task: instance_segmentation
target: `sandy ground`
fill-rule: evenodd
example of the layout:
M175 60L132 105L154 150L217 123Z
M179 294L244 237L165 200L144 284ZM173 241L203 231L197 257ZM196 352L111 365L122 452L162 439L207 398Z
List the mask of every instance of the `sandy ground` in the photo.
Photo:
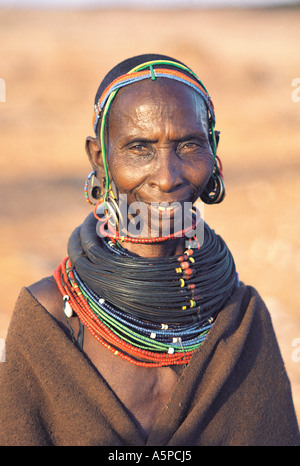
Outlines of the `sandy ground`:
M220 156L223 161L227 191L226 201L218 206L205 207L205 218L224 238L234 254L240 277L243 281L256 287L269 307L292 386L297 414L300 420L300 247L299 227L300 107L299 94L291 82L300 75L299 30L300 10L212 11L100 11L78 12L0 10L0 77L6 81L6 102L0 102L0 158L1 204L0 267L2 290L0 314L0 340L5 338L15 300L21 287L50 274L65 255L68 236L90 210L83 197L83 183L90 169L84 150L85 137L92 134L93 97L98 84L106 72L119 61L133 55L150 51L168 54L182 60L196 71L208 88L215 104L217 119L217 129L221 130Z

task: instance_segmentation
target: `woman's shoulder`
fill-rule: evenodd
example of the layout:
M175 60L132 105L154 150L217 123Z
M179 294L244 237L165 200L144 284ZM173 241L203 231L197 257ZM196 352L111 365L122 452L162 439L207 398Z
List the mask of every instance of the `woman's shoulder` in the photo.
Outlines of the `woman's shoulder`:
M63 316L62 303L62 297L56 284L55 280L50 277L46 277L29 286L25 286L21 289L12 313L7 333L6 341L6 345L14 348L19 347L23 352L27 349L30 353L30 348L36 345L36 340L41 338L41 334L46 335L54 329L59 327L64 330L66 326Z
M48 276L50 277L45 277L25 288L33 297L47 312L60 321L63 319L62 304L62 296L60 292L53 276Z

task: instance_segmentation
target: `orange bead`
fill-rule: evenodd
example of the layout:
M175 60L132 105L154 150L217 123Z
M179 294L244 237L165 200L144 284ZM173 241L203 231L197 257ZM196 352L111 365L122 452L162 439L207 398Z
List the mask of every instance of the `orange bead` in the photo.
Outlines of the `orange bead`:
M181 265L182 270L188 269L189 267L189 263L187 262L182 262Z

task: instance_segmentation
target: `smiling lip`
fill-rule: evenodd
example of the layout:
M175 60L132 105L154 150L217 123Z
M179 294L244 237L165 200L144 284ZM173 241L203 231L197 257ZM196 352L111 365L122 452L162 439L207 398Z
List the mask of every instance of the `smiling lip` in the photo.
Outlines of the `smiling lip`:
M158 210L163 211L167 211L174 210L178 208L178 206L167 206L169 207L158 206Z
M163 213L172 213L176 211L180 208L181 208L182 204L178 202L174 203L175 202L171 203L173 204L163 205L167 203L152 203L150 204L150 208L160 212Z
M165 202L156 202L146 203L148 207L153 213L157 213L160 217L165 217L172 218L175 214L177 212L181 209L182 211L185 202L192 202L190 201L172 201L171 203Z

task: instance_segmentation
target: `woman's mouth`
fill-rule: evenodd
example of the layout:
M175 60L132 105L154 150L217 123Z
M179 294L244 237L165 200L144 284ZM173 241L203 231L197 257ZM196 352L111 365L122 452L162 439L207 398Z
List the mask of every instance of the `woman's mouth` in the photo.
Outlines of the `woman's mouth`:
M167 202L158 203L156 202L151 202L149 206L150 210L155 214L159 214L160 218L161 217L167 216L169 218L171 217L177 212L181 209L183 209L183 207L184 203L178 202L167 203Z

